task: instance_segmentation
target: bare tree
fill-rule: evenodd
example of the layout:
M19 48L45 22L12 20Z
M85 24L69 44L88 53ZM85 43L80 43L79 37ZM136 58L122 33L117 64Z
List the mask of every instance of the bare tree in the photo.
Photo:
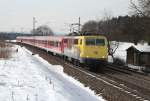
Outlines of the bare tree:
M146 16L149 17L150 17L150 0L138 0L137 3L135 1L131 0L130 1L131 5L131 9L132 9L134 14L146 17Z
M131 5L131 9L132 9L134 15L142 16L144 20L142 21L143 20L139 21L142 22L136 26L138 27L140 24L140 28L136 28L139 29L142 31L142 30L147 34L141 36L144 36L146 40L150 43L150 38L147 36L149 36L150 22L149 23L150 19L149 21L150 15L150 0L137 0L137 2L136 2L132 0L130 0ZM141 37L140 35L139 37Z
M106 21L111 20L113 16L113 12L109 10L104 9L103 13L101 14L103 14L102 17L102 21Z
M46 25L41 25L43 26L39 26L36 30L35 28L35 34L38 35L44 35L42 36L49 35L54 35L54 34L50 27Z
M114 61L114 58L115 60L114 55L119 46L119 42L115 41L112 41L109 46L109 56L110 54L113 59Z
M90 33L94 33L94 34L98 32L98 23L95 21L89 21L83 25L81 33L82 31L82 33L86 32Z

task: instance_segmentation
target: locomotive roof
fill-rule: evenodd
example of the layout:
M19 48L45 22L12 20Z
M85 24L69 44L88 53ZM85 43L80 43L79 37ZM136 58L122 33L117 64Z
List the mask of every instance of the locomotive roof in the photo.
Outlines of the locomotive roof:
M135 46L135 45L130 47L126 50L128 50L132 48L138 50L139 52L143 52L150 53L150 46L145 46L139 45Z
M96 37L107 38L104 36L98 35L90 36L92 35L88 36L66 36L63 38L93 38L91 37L96 38Z

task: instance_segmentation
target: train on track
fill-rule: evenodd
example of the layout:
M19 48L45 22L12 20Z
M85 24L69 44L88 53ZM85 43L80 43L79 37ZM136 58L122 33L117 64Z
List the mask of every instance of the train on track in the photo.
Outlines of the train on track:
M25 36L17 37L17 42L30 45L38 48L43 49L56 55L56 54L62 56L66 59L70 61L74 61L78 62L82 64L94 64L103 62L107 61L108 57L108 42L106 37L102 36L93 35L95 36L93 36L89 35L91 36Z

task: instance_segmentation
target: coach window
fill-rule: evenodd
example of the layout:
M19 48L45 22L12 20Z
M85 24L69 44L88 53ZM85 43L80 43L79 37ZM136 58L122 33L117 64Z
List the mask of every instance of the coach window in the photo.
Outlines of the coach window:
M57 44L54 40L54 47L56 47L56 43Z
M58 47L58 42L55 41L54 44L55 47Z
M50 41L48 41L48 45L50 45Z
M67 43L69 41L66 39L64 39L64 43Z
M57 42L56 42L56 46L57 48L59 43Z
M54 42L52 41L50 41L50 45L53 46L54 46Z
M78 39L75 39L74 42L75 45L78 45Z
M72 40L73 39L68 39L68 48L71 48L73 43Z

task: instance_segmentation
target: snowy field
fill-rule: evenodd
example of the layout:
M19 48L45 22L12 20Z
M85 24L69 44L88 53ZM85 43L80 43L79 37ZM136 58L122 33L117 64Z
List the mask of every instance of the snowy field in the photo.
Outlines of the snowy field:
M117 47L115 54L114 52L114 57L116 58L120 58L121 59L125 62L126 62L127 54L126 50L130 47L133 46L136 48L140 49L140 51L147 50L145 51L150 51L150 46L146 45L148 44L142 44L144 45L140 44L136 45L134 43L120 42L119 43L118 49ZM110 45L111 47L115 47L113 45L114 41L112 41ZM109 59L110 63L112 61L110 56Z
M125 61L126 63L127 54L126 50L131 46L135 46L134 45L133 43L119 42L119 46L114 55L116 58L119 58Z
M11 58L7 59L0 59L0 101L105 101L100 97L98 96L92 91L88 88L84 87L81 83L68 76L64 73L63 72L63 67L59 66L52 65L48 63L41 58L37 55L32 56L30 52L24 48L18 47L20 46L14 46L19 49L18 50Z
M127 51L126 51L129 47L133 46L138 49L140 50L138 51L142 51L140 52L145 51L150 51L150 45L149 47L147 43L140 44L140 43L136 45L134 43L120 42L119 41L119 45L115 53L114 52L114 57L117 58L121 59L122 60L126 63L127 55ZM130 64L127 64L128 66L135 69L140 69L144 67L139 66L135 66ZM111 62L113 62L111 57L110 55L108 61ZM111 47L113 47L113 41L112 43L111 41L112 45Z

